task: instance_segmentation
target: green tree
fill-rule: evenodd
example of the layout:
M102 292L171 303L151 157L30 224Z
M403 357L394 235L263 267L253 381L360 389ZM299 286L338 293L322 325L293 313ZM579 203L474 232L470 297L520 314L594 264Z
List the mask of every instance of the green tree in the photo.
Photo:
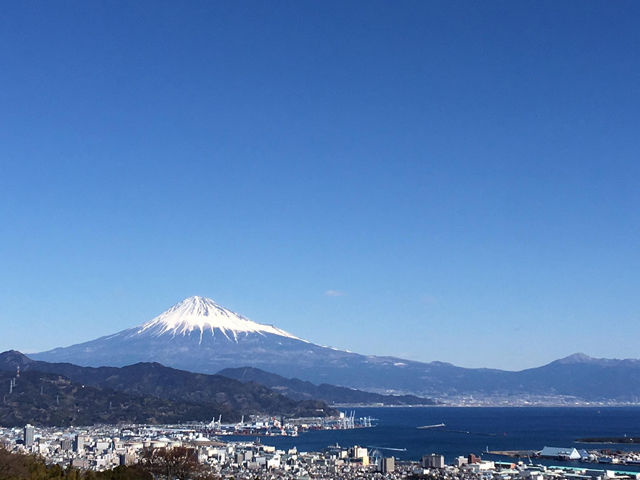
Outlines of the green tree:
M100 472L96 474L97 480L153 480L152 474L146 469L138 465L131 466L119 466L111 470Z
M84 472L83 480L96 480L96 473L92 470L88 470Z
M0 480L23 479L27 479L29 475L29 467L26 456L13 454L5 449L4 447L0 446Z

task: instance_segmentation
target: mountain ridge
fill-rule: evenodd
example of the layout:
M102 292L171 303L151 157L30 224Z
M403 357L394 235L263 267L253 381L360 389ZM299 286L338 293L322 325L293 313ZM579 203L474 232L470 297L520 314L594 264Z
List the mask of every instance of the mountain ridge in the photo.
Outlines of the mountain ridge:
M51 363L32 360L19 352L9 351L0 354L0 370L10 374L20 366L21 376L34 372L58 375L78 384L140 397L151 397L191 405L202 405L216 409L217 414L223 414L227 419L236 420L242 415L257 414L300 416L324 416L337 413L323 402L312 400L294 400L255 382L245 383L224 376L199 374L170 368L157 363L140 363L124 367L84 367L66 363Z
M266 386L297 400L310 399L321 400L331 405L336 404L377 404L383 406L429 406L438 404L431 399L419 397L412 395L384 395L327 384L316 385L308 381L304 381L296 378L289 379L275 374L251 367L243 367L239 368L230 368L222 370L217 374L245 382L252 381Z
M262 325L223 308L211 300L192 296L151 320L113 335L80 344L31 355L33 359L54 362L68 362L89 367L108 366L120 367L141 362L152 362L187 371L210 374L229 368L252 367L290 379L295 378L318 385L327 384L383 394L409 394L434 398L449 398L469 395L519 397L530 395L575 397L586 400L603 399L640 399L640 362L632 359L621 360L595 359L583 354L575 354L542 366L516 372L485 368L469 369L442 362L425 363L398 358L366 355L325 347L306 341L273 326ZM625 375L631 380L626 383L620 379Z
M4 400L0 407L0 425L6 427L20 427L28 423L43 426L59 426L130 423L160 424L199 420L204 421L220 415L238 420L240 413L216 404L197 403L158 398L150 395L134 394L86 385L71 381L63 375L34 370L21 372L18 379L13 371L0 370L0 383L5 385L12 381L16 381L10 393L4 394Z

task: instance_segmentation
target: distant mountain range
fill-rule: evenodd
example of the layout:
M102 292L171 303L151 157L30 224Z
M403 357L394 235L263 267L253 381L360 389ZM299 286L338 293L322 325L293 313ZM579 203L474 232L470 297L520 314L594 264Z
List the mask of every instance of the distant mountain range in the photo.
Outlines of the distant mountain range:
M290 379L252 367L223 369L218 374L244 382L255 382L266 386L291 398L299 400L313 399L323 401L330 404L369 405L374 404L384 406L416 406L437 405L434 400L413 395L385 395L326 384L316 385L310 382L297 379Z
M463 395L512 396L540 395L567 396L588 400L613 399L621 402L640 398L640 362L636 360L613 360L595 359L579 354L536 368L513 372L491 369L468 369L441 362L422 363L391 357L367 356L313 344L273 326L259 324L226 309L206 298L191 297L146 323L93 341L32 355L34 359L52 362L69 362L86 366L122 366L142 362L154 362L188 371L212 374L227 368L253 367L288 378L298 378L318 385L329 384L381 393L405 393L431 397L446 397ZM275 385L283 391L291 390L291 385Z

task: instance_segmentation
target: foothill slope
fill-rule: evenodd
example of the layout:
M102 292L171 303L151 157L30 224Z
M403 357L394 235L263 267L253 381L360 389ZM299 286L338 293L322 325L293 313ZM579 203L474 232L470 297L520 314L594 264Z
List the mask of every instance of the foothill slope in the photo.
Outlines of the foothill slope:
M82 417L92 424L96 421L111 422L140 420L147 413L149 418L144 423L159 423L159 419L154 420L150 414L153 408L169 412L163 417L163 423L182 421L209 421L221 414L226 421L238 421L242 415L259 414L297 416L325 416L335 414L334 410L321 401L309 400L295 400L253 382L245 383L219 375L205 375L169 368L156 363L142 363L121 368L113 367L92 368L63 363L52 363L33 361L19 352L11 351L0 354L0 372L7 385L14 379L16 384L4 405L7 410L0 419L3 425L2 418L19 418L41 424L60 421L60 413L50 417L35 414L31 409L31 418L25 409L27 404L40 405L42 411L65 410L51 403L54 393L69 399L70 406L80 398L95 399L93 403L87 400L85 408L88 413ZM115 393L124 397L111 400L110 409L115 409L122 404L123 414L119 417L114 414L102 415L107 401L97 399L109 398ZM151 410L127 416L125 412L132 412L133 405L148 405ZM41 396L41 390L46 390L50 396ZM73 423L78 425L76 417L71 416ZM16 379L18 365L21 373Z

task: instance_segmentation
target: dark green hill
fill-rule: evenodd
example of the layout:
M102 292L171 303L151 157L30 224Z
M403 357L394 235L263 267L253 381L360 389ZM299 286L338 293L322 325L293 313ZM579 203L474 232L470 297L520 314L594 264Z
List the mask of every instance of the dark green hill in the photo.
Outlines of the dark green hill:
M22 426L28 423L45 426L91 425L101 423L113 424L122 423L174 423L190 421L205 421L221 414L230 418L239 418L239 413L227 407L213 404L199 404L158 398L147 395L135 395L94 387L73 382L61 375L34 371L21 372L11 393L7 390L0 405L0 425L7 427ZM0 371L0 384L8 386L15 377L15 372Z
M386 406L415 405L435 405L434 400L411 395L384 395L326 384L316 385L310 382L297 379L290 379L252 367L244 367L240 368L230 368L222 370L217 374L244 382L255 382L266 386L296 400L312 399L321 400L330 404L381 404Z
M12 351L0 354L0 369L13 370L19 365L23 372L38 371L58 374L84 385L108 389L133 395L150 396L181 402L217 405L225 421L235 421L239 415L262 414L296 416L325 416L337 413L323 402L314 400L293 400L266 387L252 382L245 383L220 375L209 375L193 373L166 367L156 363L141 363L125 367L82 367L66 363L53 363L34 361L18 352Z

